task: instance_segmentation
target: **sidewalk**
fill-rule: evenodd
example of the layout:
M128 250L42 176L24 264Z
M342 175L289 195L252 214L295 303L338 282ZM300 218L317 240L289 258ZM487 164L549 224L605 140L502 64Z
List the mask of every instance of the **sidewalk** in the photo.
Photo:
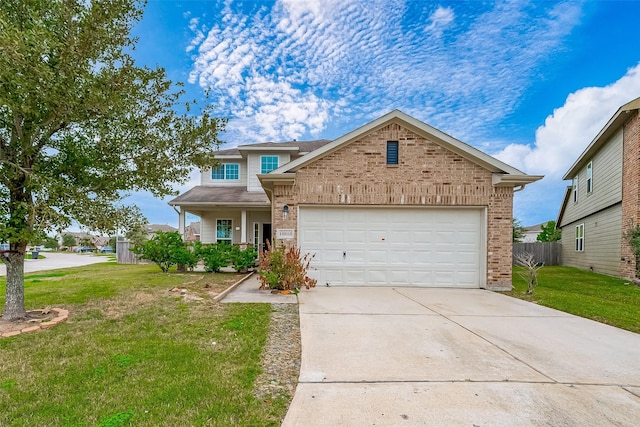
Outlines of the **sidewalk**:
M104 262L109 262L111 258L104 256L96 256L89 254L59 253L53 252L45 252L41 253L46 259L40 258L36 260L28 259L25 260L24 269L25 273L29 273L37 271L50 270L81 266ZM0 263L0 276L6 276L6 266L4 263Z

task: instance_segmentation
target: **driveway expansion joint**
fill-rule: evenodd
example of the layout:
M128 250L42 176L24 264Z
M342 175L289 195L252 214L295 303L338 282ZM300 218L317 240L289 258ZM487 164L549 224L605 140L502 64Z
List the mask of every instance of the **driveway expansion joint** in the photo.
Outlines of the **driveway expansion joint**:
M417 379L415 380L345 380L341 381L337 380L327 381L299 381L298 384L313 384L318 385L325 384L329 385L342 384L421 384L449 384L453 383L486 384L538 384L543 385L578 386L601 387L612 388L610 387L621 388L639 398L640 396L632 391L627 389L627 387L635 387L631 385L627 385L610 383L573 382L544 381L524 380L474 380L470 379L462 380L439 380Z

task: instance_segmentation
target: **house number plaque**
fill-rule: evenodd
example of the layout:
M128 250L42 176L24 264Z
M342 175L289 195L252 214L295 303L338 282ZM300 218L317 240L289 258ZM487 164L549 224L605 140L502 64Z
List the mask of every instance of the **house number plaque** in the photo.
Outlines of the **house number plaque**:
M293 239L294 237L294 229L276 229L276 238L281 239Z

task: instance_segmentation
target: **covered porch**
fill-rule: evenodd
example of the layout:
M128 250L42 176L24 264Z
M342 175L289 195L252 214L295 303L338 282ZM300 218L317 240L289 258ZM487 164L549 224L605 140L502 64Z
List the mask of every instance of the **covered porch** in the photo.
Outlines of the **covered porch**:
M177 211L179 218L179 231L184 239L186 230L186 218L188 213L200 217L200 242L205 243L227 242L231 244L250 244L263 247L267 239L272 240L271 204L264 192L248 192L244 187L224 187L198 186L168 202Z

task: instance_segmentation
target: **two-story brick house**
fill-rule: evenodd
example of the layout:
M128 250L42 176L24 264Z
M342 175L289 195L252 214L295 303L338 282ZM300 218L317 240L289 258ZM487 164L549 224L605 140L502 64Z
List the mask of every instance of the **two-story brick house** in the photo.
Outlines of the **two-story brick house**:
M257 176L271 171L330 142L326 139L317 141L250 144L216 152L216 158L220 163L218 167L201 171L201 184L193 188L169 202L170 206L180 206L179 230L182 235L186 232L185 217L187 212L200 217L200 240L204 243L224 242L263 245L266 239L272 240L271 204L260 183Z
M635 277L636 260L626 236L628 230L640 224L640 117L638 112L640 108L640 97L620 107L562 178L572 182L567 189L559 214L557 223L562 232L562 264L620 277Z
M181 217L188 211L201 217L201 241L206 242L223 241L257 243L270 236L278 244L299 245L303 251L315 254L312 273L320 283L358 285L403 285L511 289L512 215L513 193L543 177L528 175L414 118L396 110L369 123L333 141L324 141L253 144L219 152L217 157L223 164L213 171L204 171L201 184L169 203L180 207Z

